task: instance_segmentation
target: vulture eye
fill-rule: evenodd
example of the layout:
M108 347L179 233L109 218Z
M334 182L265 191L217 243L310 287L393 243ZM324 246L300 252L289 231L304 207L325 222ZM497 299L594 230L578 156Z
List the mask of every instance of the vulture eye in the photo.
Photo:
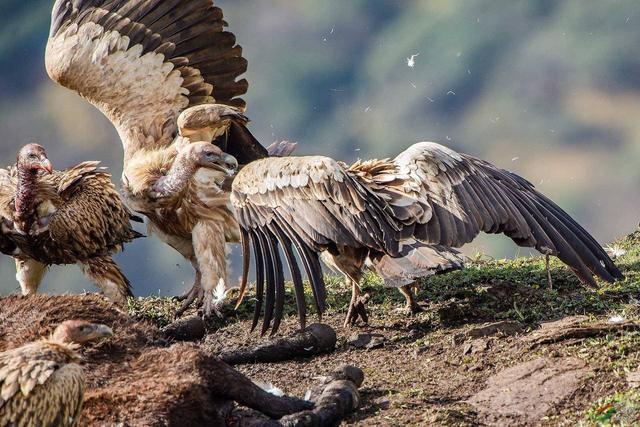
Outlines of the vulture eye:
M210 160L216 159L217 156L216 155L214 152L207 152L206 154L206 158Z

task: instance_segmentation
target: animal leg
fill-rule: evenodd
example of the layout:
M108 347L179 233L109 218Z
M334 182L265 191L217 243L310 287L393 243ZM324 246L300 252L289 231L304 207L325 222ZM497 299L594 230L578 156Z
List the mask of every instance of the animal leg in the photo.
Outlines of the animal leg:
M371 297L367 294L361 296L361 290L357 281L347 277L347 282L350 282L352 287L352 297L343 327L347 328L350 326L355 326L360 318L361 318L364 324L368 324L368 316L365 305Z
M176 317L182 316L187 309L195 302L196 306L201 306L203 302L204 296L204 291L201 284L202 275L199 268L198 263L194 260L192 263L195 270L195 278L194 283L190 291L183 295L175 298L179 301L183 301L183 303L176 313Z
M32 259L21 259L15 258L16 272L16 280L19 282L21 289L23 295L27 295L36 294L40 284L48 268L48 266Z
M83 272L88 279L101 289L102 293L109 299L120 305L124 305L128 297L133 296L130 283L117 265L110 256L108 257L102 257L94 258L84 261L79 264Z
M203 302L203 313L204 317L210 317L214 312L221 318L220 308L226 297L227 290L226 261L226 243L223 224L212 221L204 221L197 224L192 233L194 250L201 275L201 284L204 295Z
M408 315L415 314L426 311L415 301L415 295L412 289L412 285L407 285L397 288L404 297L405 297L406 301L406 305L404 309Z

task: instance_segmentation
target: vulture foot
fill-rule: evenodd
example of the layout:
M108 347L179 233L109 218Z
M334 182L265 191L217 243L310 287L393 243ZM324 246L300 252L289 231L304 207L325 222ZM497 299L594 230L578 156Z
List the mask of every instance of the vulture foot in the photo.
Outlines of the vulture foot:
M414 302L413 304L408 303L402 308L399 310L408 316L412 316L426 311L426 309L418 304Z
M370 298L370 294L364 294L366 295L352 299L345 320L343 327L346 328L350 326L355 326L360 318L366 326L368 323L368 316L366 308L366 304Z
M191 290L187 293L181 296L175 297L179 301L183 301L182 305L176 312L176 317L182 316L191 305L195 302L196 307L201 307L203 303L205 295L204 291L201 286L194 285Z
M213 292L204 292L203 313L203 318L211 318L213 314L220 318L224 318L220 309L221 305L221 301L217 301L214 297Z

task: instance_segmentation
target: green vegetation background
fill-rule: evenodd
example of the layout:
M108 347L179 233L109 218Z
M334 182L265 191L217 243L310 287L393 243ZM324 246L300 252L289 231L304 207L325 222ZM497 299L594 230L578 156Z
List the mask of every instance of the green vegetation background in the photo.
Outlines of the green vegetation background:
M418 140L433 140L486 159L523 175L570 212L603 243L634 230L639 218L640 148L640 3L634 0L587 1L575 0L295 0L218 0L249 61L250 90L246 97L255 135L266 144L283 138L300 142L299 154L327 154L348 161L361 157L392 156ZM0 0L0 163L11 163L19 146L33 140L45 145L58 168L86 159L101 159L118 179L121 169L121 146L109 122L76 95L52 84L46 76L43 61L52 0ZM179 293L190 285L193 272L177 255L152 237L129 246L118 258L138 295ZM74 267L54 268L46 280L44 291L94 290ZM496 257L524 254L503 238L485 238L466 249L470 252L482 251ZM0 261L0 294L16 290L10 259ZM415 67L407 67L407 58L415 54Z

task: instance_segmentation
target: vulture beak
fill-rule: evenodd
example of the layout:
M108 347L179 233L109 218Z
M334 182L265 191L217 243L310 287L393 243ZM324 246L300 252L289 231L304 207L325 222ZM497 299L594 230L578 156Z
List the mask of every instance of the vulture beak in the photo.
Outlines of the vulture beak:
M96 333L99 337L103 338L110 337L114 335L113 330L109 327L105 325L102 324L98 324L96 328Z
M236 171L238 167L238 163L236 158L224 152L220 158L220 160L225 171L228 176L233 176Z
M50 174L53 172L53 168L52 164L49 159L48 159L44 158L46 159L41 160L38 166L39 166L39 169L43 170Z

